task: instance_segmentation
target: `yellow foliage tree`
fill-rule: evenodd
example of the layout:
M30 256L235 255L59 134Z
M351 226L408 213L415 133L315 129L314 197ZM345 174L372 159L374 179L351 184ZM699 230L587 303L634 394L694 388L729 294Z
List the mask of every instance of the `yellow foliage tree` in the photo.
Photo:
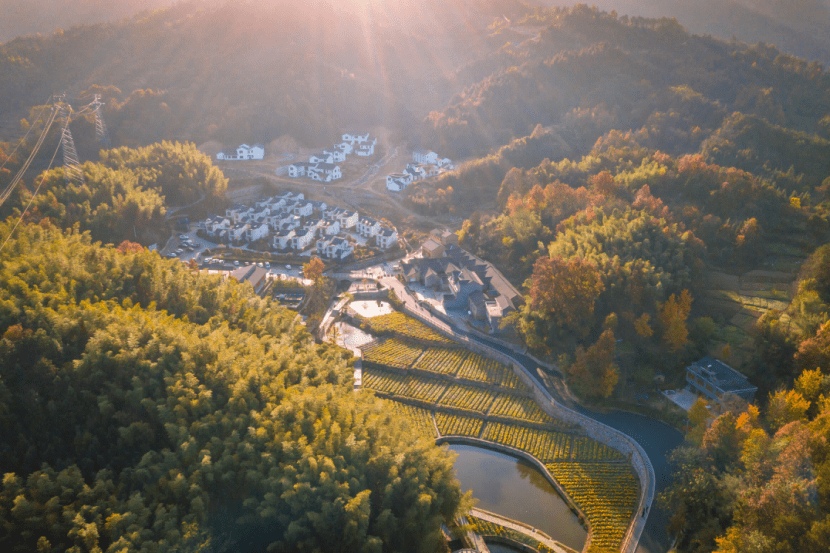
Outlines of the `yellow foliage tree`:
M649 323L650 321L650 314L644 312L635 322L635 329L638 334L639 335L645 338L648 338L652 336L654 332Z
M810 406L810 402L803 397L802 394L794 390L780 390L771 395L767 412L767 417L773 431L776 431L787 424L794 421L801 420L805 420L807 411Z
M660 308L660 319L664 329L663 339L672 351L678 351L688 343L688 330L686 325L686 321L691 309L692 297L688 290L683 290L678 299L673 293L669 298Z

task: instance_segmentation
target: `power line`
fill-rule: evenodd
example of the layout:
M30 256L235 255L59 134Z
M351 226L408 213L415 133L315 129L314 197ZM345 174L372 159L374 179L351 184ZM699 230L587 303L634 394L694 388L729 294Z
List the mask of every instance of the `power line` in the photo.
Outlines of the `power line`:
M49 121L45 126L35 146L24 164L0 196L0 208L7 200L14 189L21 180L23 176L28 169L37 153L42 145L57 115L58 109L54 105Z
M46 178L46 174L50 170L60 148L61 144L59 143L54 152L46 171L41 174L40 181L37 186L25 209L21 213L12 229L0 247L0 251L1 253L6 244L11 238L14 232L28 211Z
M4 169L3 168L16 152L19 147L23 144L34 126L30 124L24 136L17 144L10 154L6 158L0 166L0 170ZM46 109L52 98L51 95L47 100L46 104L43 105L39 114L35 119L35 121L39 120L43 113Z

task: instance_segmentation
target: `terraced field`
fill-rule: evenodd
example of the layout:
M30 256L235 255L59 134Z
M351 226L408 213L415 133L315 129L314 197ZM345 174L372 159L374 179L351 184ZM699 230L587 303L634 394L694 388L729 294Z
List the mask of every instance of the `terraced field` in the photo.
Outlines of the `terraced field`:
M470 352L469 356L465 359L458 372L457 377L464 379L489 383L507 388L520 388L524 386L511 369L496 361L482 356L474 352Z
M478 437L484 424L482 419L443 412L435 412L435 420L439 431L442 436L461 436Z
M447 345L456 343L435 331L423 323L400 312L395 312L363 320L370 327L372 331L380 333L390 332L401 337Z
M370 364L364 367L363 380L365 388L378 391L390 398L393 410L411 421L412 426L419 435L434 437L436 425L441 436L468 436L512 447L528 453L540 460L587 517L592 529L590 552L618 550L636 508L639 490L636 476L622 455L610 447L573 432L573 428L550 417L527 394L527 389L510 368L472 352L458 349L420 346L403 338L391 338L374 342L363 348L363 358ZM398 369L418 369L435 374L413 373L403 374L385 368ZM419 405L433 404L432 410L405 404L417 400ZM505 423L503 419L513 419L516 423Z
M515 396L510 394L501 394L494 404L490 414L493 416L502 416L525 421L541 423L556 423L553 419L541 410L532 398L528 397Z
M637 505L638 493L637 479L632 470L627 464L619 463L553 463L546 466L567 493L587 516L592 528L592 542L589 551L603 551L618 550L628 528L632 516Z
M409 367L419 358L423 351L422 347L414 346L408 343L393 338L377 341L362 347L363 357L365 361L391 367L404 369Z

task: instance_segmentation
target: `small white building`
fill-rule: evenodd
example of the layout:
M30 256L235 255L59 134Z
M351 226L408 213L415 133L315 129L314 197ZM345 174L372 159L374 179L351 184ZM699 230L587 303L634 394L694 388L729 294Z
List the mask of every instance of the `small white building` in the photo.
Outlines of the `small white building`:
M344 259L353 253L353 247L349 242L341 237L333 237L335 238L317 241L317 251L318 255L323 256L327 258L340 260Z
M250 207L243 204L236 204L226 209L225 216L230 219L233 223L237 223L240 219L249 214L253 212L253 208Z
M359 218L358 212L337 207L335 212L331 214L331 217L337 220L340 224L341 230L345 230L353 228L358 224Z
M287 230L283 230L278 232L273 236L273 240L272 244L274 249L281 250L286 250L291 246L291 242L295 235L295 232L292 228Z
M357 148L356 152L358 156L366 157L374 155L375 151L375 144L371 143L367 143L363 144L360 144Z
M249 227L245 232L245 236L248 241L251 242L267 237L269 233L269 228L266 222L262 221L256 223L250 224Z
M308 200L312 205L314 212L318 212L321 217L325 217L325 214L328 208L328 206L325 202L313 200Z
M208 234L212 236L215 236L223 230L228 230L231 226L231 221L229 218L218 216L213 216L205 219L205 229Z
M289 177L295 178L305 176L309 168L314 166L314 164L307 162L296 162L288 166Z
M287 202L293 202L305 199L303 193L294 193L290 191L286 191L276 195L276 199L277 198L284 200Z
M220 151L217 155L217 160L259 160L264 159L264 146L258 143L251 146L244 144L240 145L233 153L224 151Z
M408 185L412 183L412 176L407 173L394 173L386 176L386 186L388 190L398 192L404 190Z
M403 173L409 174L412 178L412 182L417 181L426 178L427 173L425 168L422 164L418 163L407 163L407 166Z
M370 141L370 133L363 133L361 134L353 132L349 132L343 134L341 138L343 142L349 143L353 145L356 143L361 144Z
M325 182L329 182L340 179L342 175L340 167L334 164L330 163L318 163L318 168L326 175Z
M309 163L315 164L326 163L334 163L333 154L321 153L317 153L309 156Z
M383 228L376 236L377 245L382 249L387 249L397 244L398 238L396 230L388 228Z
M323 153L326 156L330 157L332 161L328 163L343 163L346 159L346 153L336 147L331 150L324 150Z
M237 223L228 230L228 236L230 240L236 241L240 241L245 235L245 233L249 226L247 223Z
M335 148L339 149L344 155L348 155L353 153L355 147L351 143L347 142L341 142L343 143L335 144Z
M381 223L368 217L360 217L357 224L357 230L358 234L367 238L370 238L378 235L381 230Z
M322 220L318 219L309 219L303 227L306 231L307 230L316 236L317 231L322 225Z
M311 244L314 238L314 234L304 229L299 229L295 231L295 235L291 239L291 245L292 249L301 251L307 249Z
M294 215L302 217L307 217L312 215L313 209L313 204L308 201L302 200L295 203L292 211Z
M332 219L324 219L319 227L323 234L327 236L334 236L340 233L341 229L340 222L336 220Z
M420 149L413 151L412 156L413 161L418 163L430 165L434 164L438 158L438 154L434 152Z

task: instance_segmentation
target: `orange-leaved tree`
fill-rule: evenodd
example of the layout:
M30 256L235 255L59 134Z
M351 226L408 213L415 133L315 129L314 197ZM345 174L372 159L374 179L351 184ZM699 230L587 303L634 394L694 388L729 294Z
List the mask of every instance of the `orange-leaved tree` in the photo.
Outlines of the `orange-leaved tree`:
M566 260L561 257L541 257L536 261L530 281L530 307L543 318L561 326L565 326L582 333L586 333L592 321L595 303L604 287L599 271L593 263L585 259L577 257Z
M312 257L309 262L303 265L304 276L313 281L316 287L319 287L322 281L323 272L325 267L322 261L317 257Z
M569 377L569 384L578 394L588 397L605 398L610 396L618 380L618 370L614 360L615 337L612 329L606 329L595 343L586 350L580 347L576 351L576 360L567 370Z

